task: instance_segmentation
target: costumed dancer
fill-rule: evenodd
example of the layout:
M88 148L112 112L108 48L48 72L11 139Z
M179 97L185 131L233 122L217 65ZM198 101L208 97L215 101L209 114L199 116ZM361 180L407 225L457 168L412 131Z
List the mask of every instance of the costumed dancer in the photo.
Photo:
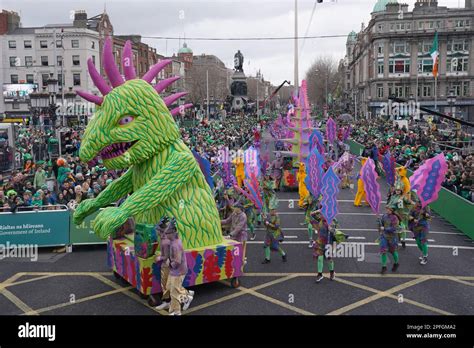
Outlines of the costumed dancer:
M429 222L431 219L431 212L429 206L422 207L421 201L417 200L414 206L410 212L409 221L409 228L413 233L418 247L422 254L420 258L420 264L423 265L427 264L428 260L428 244Z
M349 188L350 186L350 178L352 171L354 167L354 162L353 158L350 154L346 153L341 157L341 164L339 168L341 176L341 187L342 189Z
M246 243L247 239L247 217L243 210L244 210L243 205L238 203L233 206L233 212L230 217L226 219L221 221L221 225L230 225L230 232L228 237L239 242L243 243L244 253L245 256Z
M298 180L298 187L299 199L298 206L299 204L300 209L304 209L304 200L309 193L305 184L306 174L305 164L302 162L299 163L299 168L296 177L297 182Z
M307 226L308 230L308 234L309 242L308 248L313 248L314 246L313 234L315 233L315 229L313 228L311 213L318 209L319 207L321 197L320 195L318 199L315 199L312 193L308 194L304 200L303 204L305 211L305 222L304 222ZM317 229L316 232L317 234Z
M400 230L399 234L402 246L404 249L406 246L406 237L408 226L408 215L410 209L414 203L410 198L411 185L409 180L407 177L407 168L402 166L396 169L397 179L396 177L395 191L395 195L400 195L400 192L396 190L401 188L403 199L398 198L399 202L402 201L407 205L400 207L403 203L399 203L399 207L396 212L400 219Z
M386 209L387 212L381 217L379 231L380 231L379 242L382 268L381 273L384 274L387 272L387 251L392 254L394 261L392 272L396 272L399 266L398 241L398 236L397 232L399 224L399 219L394 211L396 207L391 205L387 204Z
M243 197L244 203L243 201L243 206L245 214L247 218L247 227L250 232L250 240L252 241L256 239L255 225L257 221L257 216L258 214L254 204L252 201L245 197ZM245 186L244 191L245 189L248 193L248 190Z
M170 241L170 256L167 260L168 265L170 270L166 288L170 291L171 301L169 311L169 315L181 315L181 305L183 305L183 309L184 311L188 309L190 304L193 300L194 292L186 290L182 285L188 270L184 249L180 238L177 231L176 221L173 217L165 231L167 237Z
M361 169L357 177L358 178L357 183L357 191L354 202L354 206L359 207L361 206L362 201L364 201L367 205L366 194L361 176L362 174L362 168L366 162L368 158L362 158L361 161Z
M274 206L275 208L277 205L277 198L275 190L275 184L270 175L270 170L267 170L261 186L262 187L264 204L263 210L263 214L266 215L270 211L270 207Z
M265 223L266 231L266 235L264 245L265 258L262 264L267 264L271 262L271 251L278 251L282 258L283 262L287 262L287 255L283 249L281 248L280 243L284 240L284 236L281 227L281 222L279 217L277 213L276 207L271 207L270 214L266 219Z
M395 213L399 219L399 237L403 248L406 248L406 230L408 226L408 219L410 210L414 203L404 192L404 186L398 177L395 185L395 189L389 200L387 204L393 206Z
M170 257L170 245L171 243L167 236L165 232L169 219L165 215L156 226L156 229L160 238L160 255L156 257L156 262L161 264L160 271L161 275L161 279L160 279L162 291L161 304L155 308L159 310L168 310L170 307L171 298L170 297L170 292L167 286L168 279L170 271L169 264L167 261Z
M244 165L244 161L243 157L239 155L236 158L233 162L235 165L236 170L235 172L235 176L237 181L237 185L241 188L242 188L245 177Z
M276 152L276 159L271 163L272 177L274 178L275 182L276 191L280 191L280 186L283 174L283 161L282 156L280 152Z
M311 219L311 223L314 228L318 230L318 237L314 246L314 251L313 255L317 260L317 269L318 273L316 279L317 283L321 282L324 278L323 273L324 259L327 258L330 275L330 280L334 280L335 276L334 269L334 261L331 257L326 254L326 246L333 244L332 235L330 232L330 227L322 214L320 210L316 210L310 213Z

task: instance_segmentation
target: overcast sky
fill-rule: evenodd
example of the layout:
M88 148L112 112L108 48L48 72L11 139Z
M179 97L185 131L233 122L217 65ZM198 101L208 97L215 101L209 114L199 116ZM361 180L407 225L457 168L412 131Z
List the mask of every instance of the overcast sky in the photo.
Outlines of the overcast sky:
M44 0L0 0L0 9L14 10L20 13L23 27L40 26L46 24L71 22L70 15L73 10L84 9L90 17L103 12L105 6L114 27L114 34L139 34L143 36L188 37L288 37L294 35L294 0L127 0L84 0L80 1ZM239 48L245 57L244 70L247 75L254 75L259 68L266 79L277 85L286 79L293 82L293 41L199 41L187 40L188 47L193 49L195 55L204 53L217 55L229 68L233 67L233 55ZM367 23L376 0L324 0L324 4L317 4L311 24L307 30L313 6L316 0L298 0L299 26L299 36L326 35L346 35L352 30L359 31L362 22ZM319 56L330 56L338 60L344 57L346 37L340 38L300 40L300 81L313 61ZM171 55L177 52L180 42L176 40L160 40L145 37L144 41L155 47L160 54ZM464 0L440 0L439 5L453 7L464 6ZM416 0L406 0L411 9Z

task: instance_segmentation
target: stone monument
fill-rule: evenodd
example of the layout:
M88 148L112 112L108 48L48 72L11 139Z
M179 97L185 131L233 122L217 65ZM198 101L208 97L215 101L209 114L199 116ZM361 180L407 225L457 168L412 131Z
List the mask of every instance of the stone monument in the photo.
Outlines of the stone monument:
M232 82L230 87L232 98L232 110L240 110L246 106L247 102L247 86L246 77L243 68L244 56L239 50L234 56L234 73L232 77Z

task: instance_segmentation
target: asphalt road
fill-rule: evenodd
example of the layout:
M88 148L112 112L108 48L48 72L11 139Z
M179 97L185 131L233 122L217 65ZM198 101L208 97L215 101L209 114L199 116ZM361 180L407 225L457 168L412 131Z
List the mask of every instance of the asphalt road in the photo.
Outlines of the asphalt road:
M420 315L441 314L474 315L474 243L448 223L435 215L431 223L429 263L423 266L418 263L419 252L414 241L409 241L406 249L400 249L400 267L397 273L380 274L378 247L375 242L378 235L376 217L368 207L355 208L352 203L356 191L347 189L341 191L339 197L339 219L341 229L350 236L349 242L360 243L364 253L363 261L356 258L339 258L335 259L336 281L325 279L319 284L315 283L316 263L308 246L307 228L302 225L305 213L297 208L297 192L279 192L279 212L286 237L283 246L288 255L288 262L284 264L277 253L272 253L272 263L263 265L263 241L265 233L263 229L257 230L257 240L248 242L247 251L248 263L245 269L246 275L241 278L241 288L233 289L225 281L194 287L196 295L187 315L369 315ZM8 259L0 261L0 315L38 314L43 315L97 314L132 315L167 315L152 308L129 286L115 279L106 265L106 250L104 245L75 247L72 253L56 254L50 249L42 250L38 262ZM382 197L386 196L387 188L382 179Z

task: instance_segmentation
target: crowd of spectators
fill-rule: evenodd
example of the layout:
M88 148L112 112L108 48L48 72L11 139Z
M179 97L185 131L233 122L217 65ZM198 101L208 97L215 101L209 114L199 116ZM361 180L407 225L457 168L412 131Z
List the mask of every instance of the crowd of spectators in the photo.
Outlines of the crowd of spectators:
M0 172L0 210L5 211L30 210L39 208L50 209L67 206L72 209L83 200L95 197L113 181L124 172L107 170L101 161L95 166L91 167L87 164L80 161L79 152L83 128L64 128L59 132L46 131L36 127L19 126L15 145L16 149L14 170ZM260 123L256 116L246 114L246 117L229 118L223 121L217 120L205 121L185 127L180 128L184 140L190 149L194 149L202 156L212 162L212 170L216 172L218 163L217 158L219 150L223 145L236 150L242 147L253 138L253 132Z
M352 139L365 145L364 155L372 158L376 161L389 150L395 158L396 162L412 170L416 170L423 161L433 157L442 152L446 155L448 170L443 186L470 201L474 202L474 159L471 140L466 132L459 128L450 125L411 121L408 128L383 119L369 120L357 120L353 125Z

